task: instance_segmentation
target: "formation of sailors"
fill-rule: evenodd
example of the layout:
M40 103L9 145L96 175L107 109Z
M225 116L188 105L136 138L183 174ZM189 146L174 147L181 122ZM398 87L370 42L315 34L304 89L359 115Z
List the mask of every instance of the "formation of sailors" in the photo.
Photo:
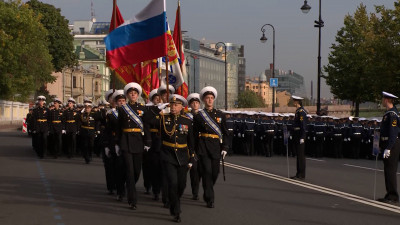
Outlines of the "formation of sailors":
M317 158L324 157L342 158L342 157L358 159L361 158L372 158L374 132L380 130L380 119L374 118L343 117L341 118L326 116L320 116L307 114L307 120L305 132L305 151L306 155ZM294 125L295 113L271 113L247 111L225 111L227 118L227 126L229 137L229 149L228 154L254 155L270 157L274 155L286 155L286 148L284 144L284 126L286 126L288 131L288 150L290 156L296 156L295 148L296 144L293 138L295 132Z
M104 94L106 101L101 101L98 107L94 107L91 101L85 99L84 104L76 106L74 99L70 98L66 107L61 108L62 102L56 98L50 108L45 107L45 96L37 96L38 104L27 117L28 129L32 136L32 144L39 158L44 158L46 154L57 158L63 151L69 159L80 153L86 164L91 163L93 153L102 157L106 176L106 187L110 194L117 193L117 200L123 202L125 197L131 210L137 209L137 196L136 185L142 173L146 194L152 193L156 201L162 200L164 207L168 209L176 222L181 222L181 208L180 199L186 187L187 174L190 173L192 200L199 200L200 182L203 188L203 198L208 208L215 208L215 198L214 186L220 173L220 160L228 154L260 155L269 157L289 154L297 157L297 173L292 179L305 180L306 170L305 156L328 157L368 158L372 156L373 135L376 130L381 132L380 144L385 164L385 176L388 193L382 201L391 202L398 202L396 175L399 150L398 131L398 111L390 102L394 97L386 97L388 111L382 120L351 117L341 118L309 115L302 105L302 98L292 95L297 111L291 114L252 112L222 111L214 108L214 102L217 97L217 90L209 86L202 89L200 93L191 93L187 99L177 94L172 86L167 87L163 86L150 92L148 104L144 104L137 102L143 91L138 83L129 83L121 90L110 90ZM284 136L287 129L288 143L285 147ZM201 102L205 108L200 109Z

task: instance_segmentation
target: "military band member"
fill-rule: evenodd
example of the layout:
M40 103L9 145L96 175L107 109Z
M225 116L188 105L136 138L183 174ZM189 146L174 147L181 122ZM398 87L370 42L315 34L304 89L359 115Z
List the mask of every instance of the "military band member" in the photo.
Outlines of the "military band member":
M47 152L47 138L49 130L48 122L49 118L49 109L45 107L45 102L46 98L43 96L38 96L37 98L38 102L38 106L33 111L33 116L32 114L34 124L33 128L33 132L35 135L36 140L36 144L35 144L37 154L40 159L43 159Z
M194 144L194 140L192 126L192 121L182 113L183 108L187 105L186 99L179 95L174 94L170 96L170 113L166 114L161 114L161 141L162 139L161 159L166 170L170 204L170 213L174 218L174 222L181 222L180 214L181 212L181 208L180 199L186 187L187 173L188 170L192 165L194 158L194 154L193 150Z
M50 132L52 140L53 146L53 150L52 155L53 153L54 158L56 158L61 155L62 145L62 135L63 127L62 114L63 114L61 109L60 106L62 103L58 98L54 98L54 109L50 110L49 122L50 128Z
M207 86L201 90L200 97L206 107L194 116L194 134L199 134L196 143L197 149L197 154L200 160L202 181L204 192L203 198L206 203L208 208L214 208L215 197L214 192L214 186L218 177L220 166L220 159L225 157L228 148L226 139L227 135L225 115L221 111L214 108L214 102L217 97L217 90L211 86Z
M192 199L195 200L199 200L198 193L199 195L199 188L201 176L200 175L200 168L198 162L198 157L195 155L192 167L190 171L190 176L192 192ZM197 93L191 93L187 98L188 103L192 111L184 114L191 119L193 122L193 117L198 114L200 107L200 95Z
M379 144L381 151L383 151L384 174L385 178L386 194L383 198L378 199L378 201L389 203L399 203L399 197L397 189L397 172L400 150L400 142L398 138L399 132L399 117L397 108L394 105L394 100L398 98L398 97L386 92L382 92L383 96L382 100L382 104L387 110L384 115L382 121L380 129L380 140Z
M66 149L67 157L70 158L74 156L76 152L76 135L78 130L78 126L79 118L77 113L74 108L75 102L74 98L69 98L68 101L67 108L64 110L63 115L63 125L64 127L62 133L65 134L65 142L64 144Z
M297 165L297 172L295 176L291 177L293 179L305 180L306 173L305 168L306 170L305 148L306 129L307 123L307 113L305 109L303 108L302 103L303 98L296 96L292 96L292 98L294 102L295 107L297 107L297 109L295 115L293 126L293 133L294 131L293 138L295 143L299 143L296 145Z
M118 108L118 127L117 131L118 143L116 146L116 151L121 151L125 161L127 180L127 196L130 209L136 210L137 199L136 184L140 176L143 156L143 151L149 149L151 145L151 137L147 121L144 121L144 116L146 116L147 111L145 106L137 102L142 93L142 87L138 84L133 82L127 84L124 88L124 93L127 98L127 103Z

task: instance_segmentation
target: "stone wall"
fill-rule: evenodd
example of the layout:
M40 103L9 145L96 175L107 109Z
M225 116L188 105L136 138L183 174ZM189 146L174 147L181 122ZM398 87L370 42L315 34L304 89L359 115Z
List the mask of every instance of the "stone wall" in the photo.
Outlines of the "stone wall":
M15 102L10 101L0 100L0 125L11 124L18 124L22 125L23 117L24 119L29 111L29 104L25 103Z

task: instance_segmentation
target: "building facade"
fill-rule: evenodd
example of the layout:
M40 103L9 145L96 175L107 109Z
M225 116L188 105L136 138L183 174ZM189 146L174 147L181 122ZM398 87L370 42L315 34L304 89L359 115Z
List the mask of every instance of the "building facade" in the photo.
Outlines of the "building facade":
M269 83L268 81L267 83L266 77L264 73L261 73L259 77L247 78L246 77L245 84L245 90L249 90L254 92L259 95L263 98L264 102L267 106L271 106L272 104L273 92L273 88L270 88Z
M275 77L278 78L278 86L275 91L279 92L286 91L292 95L295 95L303 97L307 97L305 88L304 79L300 74L298 74L291 70L287 71L287 72L283 70L275 70ZM268 69L265 71L265 75L266 73L268 79L272 77L272 70Z

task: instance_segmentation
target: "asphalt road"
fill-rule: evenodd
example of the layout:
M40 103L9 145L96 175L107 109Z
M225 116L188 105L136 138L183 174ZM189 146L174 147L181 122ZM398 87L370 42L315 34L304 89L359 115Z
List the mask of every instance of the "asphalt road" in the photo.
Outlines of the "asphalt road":
M259 157L233 156L226 158L226 182L220 176L215 187L216 200L214 209L205 208L205 202L191 200L190 182L188 182L182 201L182 224L354 224L400 224L400 206L385 205L372 200L374 196L375 161L340 159L307 160L307 177L304 183L287 179L287 166L285 157L275 157L269 158ZM139 179L138 186L139 198L136 212L129 210L127 202L116 202L116 196L107 196L106 191L104 170L101 159L95 158L93 163L86 165L81 158L68 159L64 158L38 160L31 148L31 139L24 134L2 130L0 134L0 225L7 225L67 225L94 224L98 225L119 224L174 224L168 210L163 208L161 202L152 200L152 196L144 194L143 182ZM385 194L383 175L382 171L376 171L376 197L381 197ZM295 173L295 158L289 158L291 176ZM383 163L378 160L378 169L382 169Z

